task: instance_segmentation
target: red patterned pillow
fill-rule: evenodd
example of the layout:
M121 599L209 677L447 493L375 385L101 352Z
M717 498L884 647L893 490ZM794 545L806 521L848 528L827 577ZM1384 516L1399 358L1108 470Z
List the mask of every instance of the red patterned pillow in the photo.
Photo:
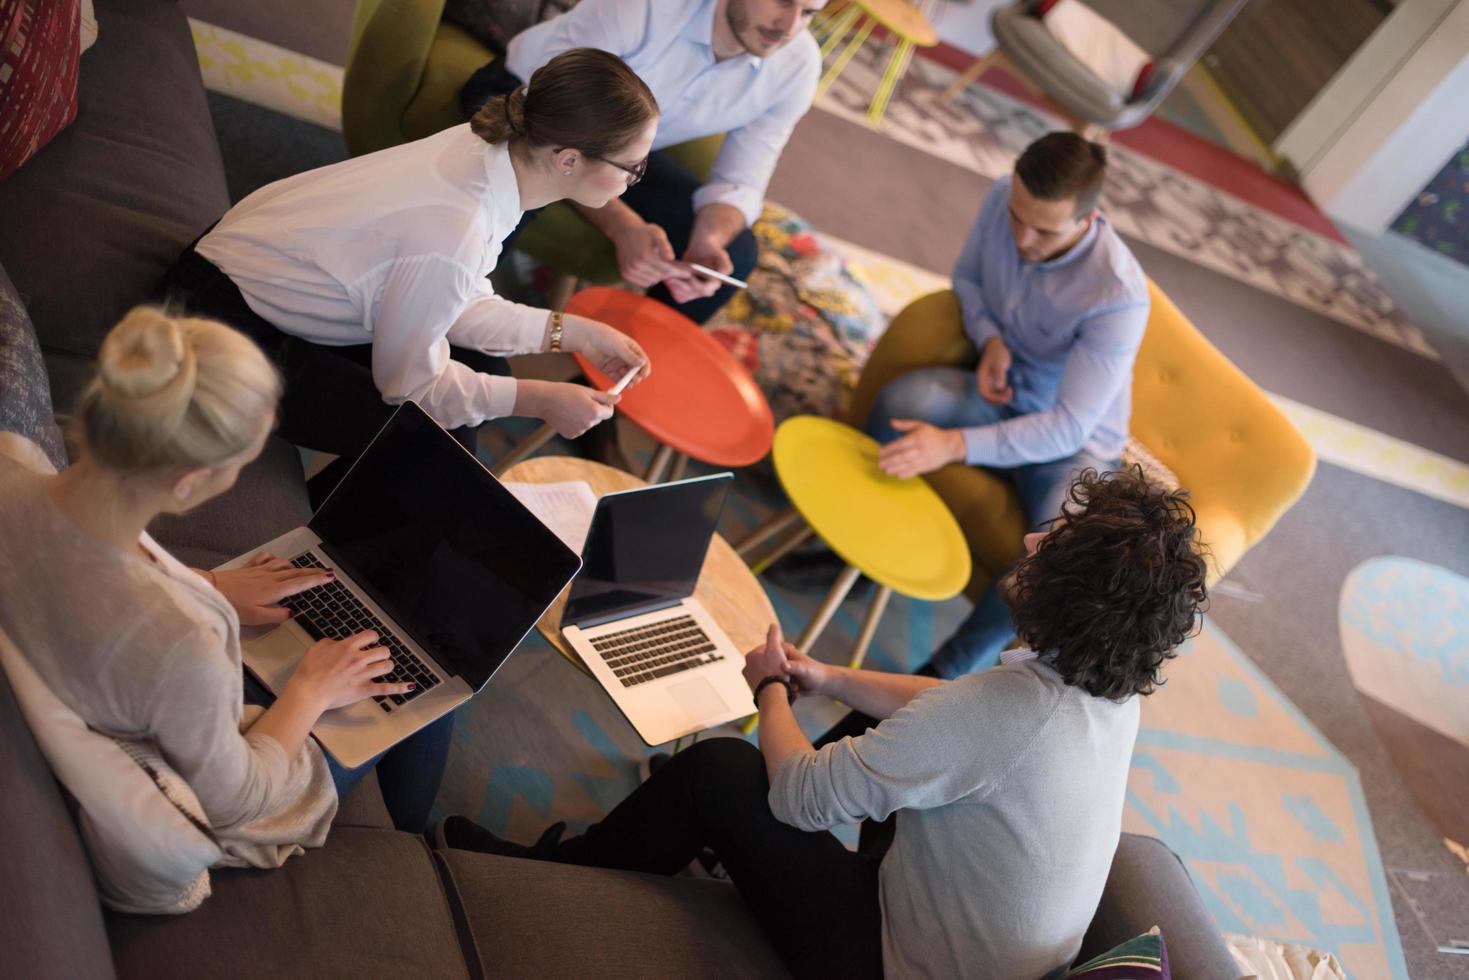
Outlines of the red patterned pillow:
M80 44L80 17L78 0L0 0L0 180L12 173L75 118Z

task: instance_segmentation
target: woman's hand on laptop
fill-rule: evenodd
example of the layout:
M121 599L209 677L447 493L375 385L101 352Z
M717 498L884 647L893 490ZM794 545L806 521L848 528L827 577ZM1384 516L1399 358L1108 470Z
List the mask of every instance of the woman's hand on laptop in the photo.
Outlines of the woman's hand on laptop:
M320 711L351 705L369 696L407 693L415 689L412 682L379 683L378 678L390 672L394 667L389 648L377 645L378 635L373 631L365 631L341 641L320 640L306 651L287 685L289 691Z
M263 551L250 558L246 565L238 569L203 573L235 609L242 625L269 625L281 623L290 618L291 610L278 604L285 598L332 581L335 575L330 569L296 568L288 561Z
M517 380L517 394L513 411L515 415L540 418L550 425L564 438L576 438L598 423L611 417L620 396L598 391L585 385L529 379Z

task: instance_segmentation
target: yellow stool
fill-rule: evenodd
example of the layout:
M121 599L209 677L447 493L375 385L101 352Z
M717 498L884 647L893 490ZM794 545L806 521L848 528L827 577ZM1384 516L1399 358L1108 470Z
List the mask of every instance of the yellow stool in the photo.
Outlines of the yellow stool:
M931 23L920 8L904 0L839 0L823 10L821 17L812 29L824 37L821 46L822 59L826 59L851 35L846 45L819 82L817 96L823 94L844 70L879 24L897 40L885 71L871 101L868 114L869 122L874 126L881 121L894 90L908 66L916 46L931 47L938 45L939 39Z
M878 584L848 663L860 667L892 592L921 600L940 601L956 596L971 576L970 551L959 524L937 493L922 478L899 480L883 473L877 466L878 443L852 427L824 418L803 415L784 421L776 431L772 453L777 476L801 519L847 563L795 645L807 653L862 573Z

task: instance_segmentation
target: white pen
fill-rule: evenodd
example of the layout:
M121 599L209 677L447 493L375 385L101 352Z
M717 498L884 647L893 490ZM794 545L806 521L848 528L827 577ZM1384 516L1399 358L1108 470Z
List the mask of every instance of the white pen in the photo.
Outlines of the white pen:
M631 382L641 369L641 366L634 366L625 373L607 393L614 395L620 395Z
M748 284L743 281L719 272L710 268L694 262L685 263L690 269L699 274L733 286L740 289L748 289Z

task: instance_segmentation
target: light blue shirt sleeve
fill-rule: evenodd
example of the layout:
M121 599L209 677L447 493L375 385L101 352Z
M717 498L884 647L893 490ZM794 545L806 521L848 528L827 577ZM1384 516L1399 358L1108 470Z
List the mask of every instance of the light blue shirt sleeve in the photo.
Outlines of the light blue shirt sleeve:
M794 127L811 107L819 77L820 59L810 59L803 67L802 74L792 81L784 99L751 122L728 133L713 166L709 181L694 193L692 203L695 211L709 204L722 203L735 208L743 214L748 225L753 225L761 213L766 190L781 153Z
M515 36L507 46L506 67L518 78L528 81L535 70L557 55L577 47L592 47L626 58L642 41L648 30L650 7L647 3L628 3L621 0L583 0L555 19L550 30L530 28Z
M1049 410L1022 415L997 423L963 430L968 464L1008 468L1063 459L1079 452L1109 406L1131 378L1131 369L1146 326L1148 311L1147 305L1129 305L1100 312L1084 321L1065 362L1054 406Z
M953 270L953 287L959 301L965 334L980 350L990 338L1000 336L1000 329L984 299L981 274L986 247L994 247L988 241L988 226L992 224L994 216L991 212L998 202L1008 209L1008 192L997 185L985 199L979 216L970 231Z

